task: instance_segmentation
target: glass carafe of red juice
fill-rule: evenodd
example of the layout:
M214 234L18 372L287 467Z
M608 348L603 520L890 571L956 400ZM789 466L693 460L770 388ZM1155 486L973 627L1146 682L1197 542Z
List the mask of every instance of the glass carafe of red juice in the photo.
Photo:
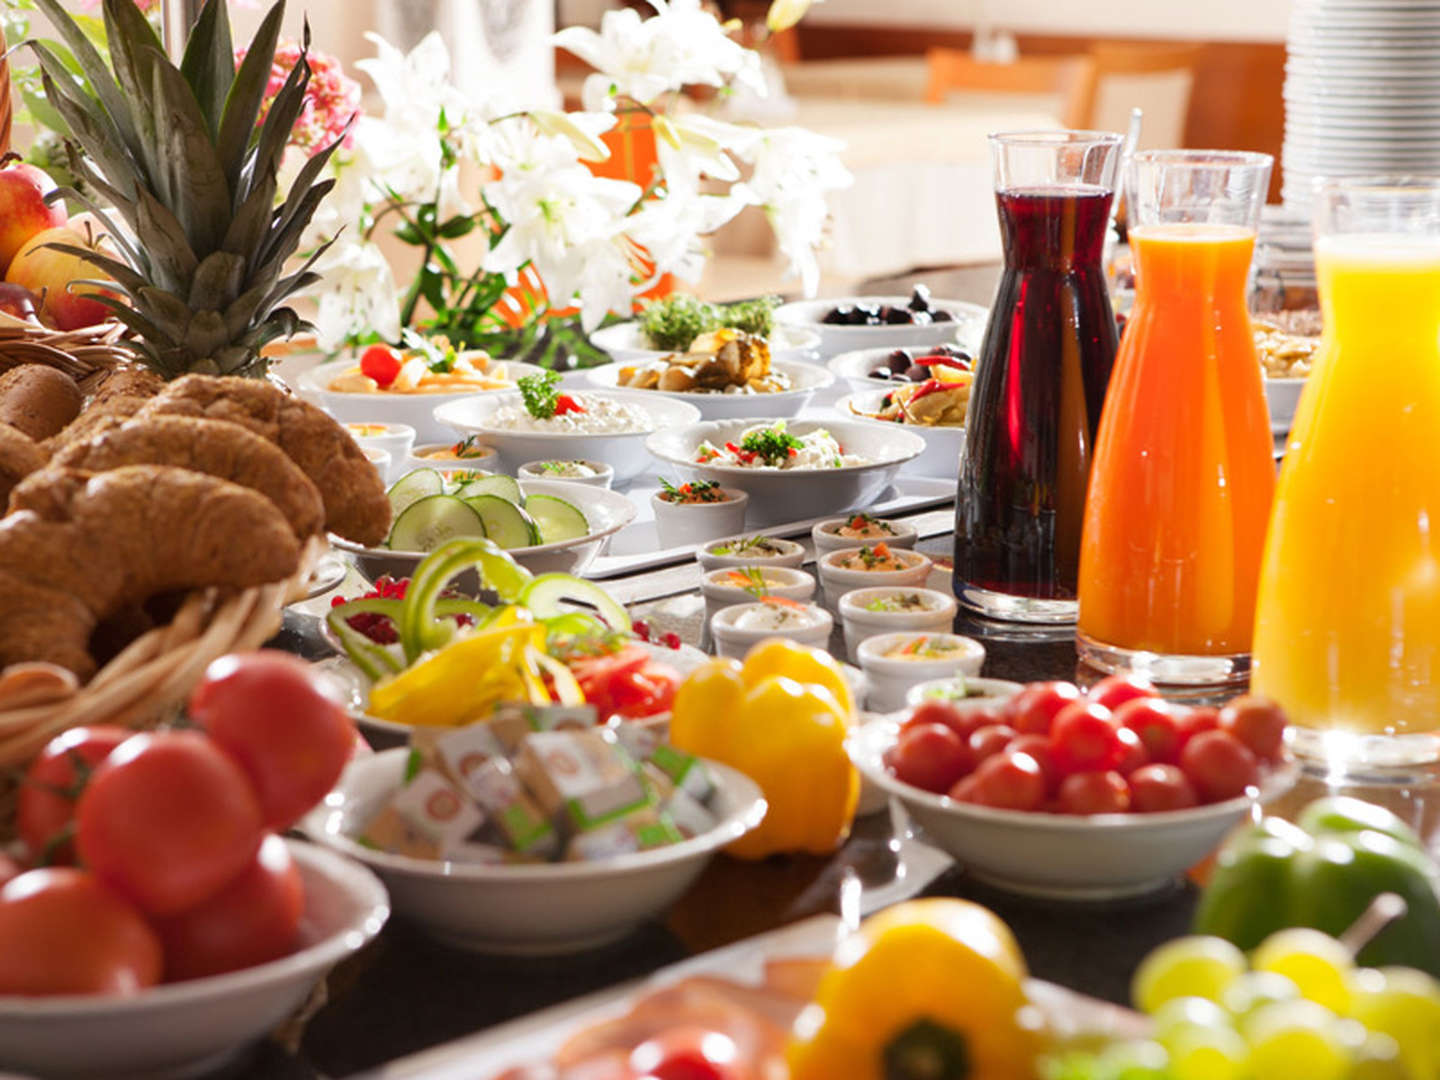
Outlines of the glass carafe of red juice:
M1114 133L1063 131L991 135L1005 266L986 332L969 405L966 444L960 460L955 537L955 592L966 607L990 618L1033 624L1074 622L1081 529L1095 433L1117 346L1117 330L1101 261L1123 136Z

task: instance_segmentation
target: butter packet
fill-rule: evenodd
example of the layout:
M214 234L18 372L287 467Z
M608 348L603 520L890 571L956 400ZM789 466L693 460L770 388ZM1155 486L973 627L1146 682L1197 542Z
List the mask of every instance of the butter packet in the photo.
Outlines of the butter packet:
M572 837L566 849L566 860L571 861L598 860L668 846L683 841L684 837L670 817L651 808L641 810L624 818Z
M465 779L464 789L486 813L504 836L513 850L519 853L550 858L558 854L560 847L559 837L551 821L524 788L515 774L514 767L507 759L500 757L489 760L469 773Z
M509 756L514 756L528 734L545 732L594 729L598 721L597 711L593 705L537 705L514 702L497 704L487 725L498 739Z
M489 760L506 757L506 749L495 732L487 722L480 722L457 728L418 728L411 732L410 744L413 751L419 751L424 762L438 769L453 783L463 788L468 775Z
M659 743L649 756L648 762L669 777L677 790L682 791L702 803L708 803L715 793L714 779L706 765L700 758L677 749L666 743Z
M434 857L452 845L464 841L485 823L485 815L477 805L436 770L423 767L405 786L399 789L379 815L366 828L361 840L401 855L434 848L434 853L416 857Z
M592 728L581 731L538 732L526 736L514 764L517 775L548 815L564 822L570 832L587 832L652 805L652 796L628 756L621 750L612 732Z

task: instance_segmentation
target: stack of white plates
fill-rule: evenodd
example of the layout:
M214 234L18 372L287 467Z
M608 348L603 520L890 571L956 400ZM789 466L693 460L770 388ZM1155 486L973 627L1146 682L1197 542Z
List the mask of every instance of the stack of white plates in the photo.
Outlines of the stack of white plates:
M1288 42L1283 196L1286 204L1304 212L1313 201L1313 184L1316 177L1373 174L1440 174L1440 0L1294 0Z

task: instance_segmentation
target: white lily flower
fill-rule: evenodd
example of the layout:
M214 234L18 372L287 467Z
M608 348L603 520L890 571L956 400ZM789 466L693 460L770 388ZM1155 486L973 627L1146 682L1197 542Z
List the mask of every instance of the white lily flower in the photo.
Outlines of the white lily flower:
M751 150L762 133L757 129L724 122L698 114L671 117L657 116L652 122L656 138L657 155L668 189L675 194L694 195L698 193L700 177L705 176L724 182L740 180L741 173L730 152L746 153Z
M610 150L600 136L614 127L616 121L613 115L603 112L562 113L546 110L531 110L528 115L541 133L567 138L574 146L580 160L595 162L606 161L610 156Z
M779 33L791 28L800 22L808 12L812 4L823 2L823 0L772 0L767 15L767 28L772 33Z
M351 242L334 245L314 267L323 278L314 291L317 301L317 311L314 321L320 346L327 351L337 348L350 336L374 331L386 340L398 340L400 333L399 295L388 260L378 246L370 243Z
M623 237L614 236L606 238L597 238L569 250L564 257L541 272L552 307L560 308L578 301L581 311L581 325L587 333L593 331L610 312L629 313L633 305L635 266Z
M469 111L468 99L450 82L451 60L445 43L438 31L432 31L406 55L375 32L367 32L364 37L376 46L377 56L356 61L355 66L370 76L382 98L386 118L395 123L417 121L433 127L443 109L449 123L457 126L464 123Z
M589 112L613 110L615 97L624 96L647 104L677 86L670 74L657 70L651 57L652 20L643 20L638 12L628 7L604 12L599 32L583 27L567 27L557 32L552 40L597 70L587 78L583 90L584 105Z
M728 222L747 205L745 199L732 195L698 195L682 197L671 194L667 197L648 200L640 210L626 220L626 233L634 243L643 248L654 265L653 280L669 273L687 282L696 283L703 273L710 253L704 239ZM650 283L642 283L636 290L643 292Z

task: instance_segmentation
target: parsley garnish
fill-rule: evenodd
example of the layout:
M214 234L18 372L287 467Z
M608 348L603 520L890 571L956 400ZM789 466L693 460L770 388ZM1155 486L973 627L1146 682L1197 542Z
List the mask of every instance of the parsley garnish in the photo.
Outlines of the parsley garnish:
M431 341L410 328L406 328L402 333L402 339L407 345L424 356L429 371L438 374L446 374L453 370L458 354L454 347L450 345L447 339L441 338Z
M746 435L740 443L741 450L755 454L768 466L777 467L805 445L800 439L784 430L781 426L753 431Z
M662 488L661 500L673 503L711 503L725 501L720 491L720 484L712 480L698 480L683 484L678 487L662 477L658 480Z
M555 415L559 394L560 374L552 370L547 370L537 374L523 377L518 380L517 386L526 409L532 417L539 419L548 419Z

